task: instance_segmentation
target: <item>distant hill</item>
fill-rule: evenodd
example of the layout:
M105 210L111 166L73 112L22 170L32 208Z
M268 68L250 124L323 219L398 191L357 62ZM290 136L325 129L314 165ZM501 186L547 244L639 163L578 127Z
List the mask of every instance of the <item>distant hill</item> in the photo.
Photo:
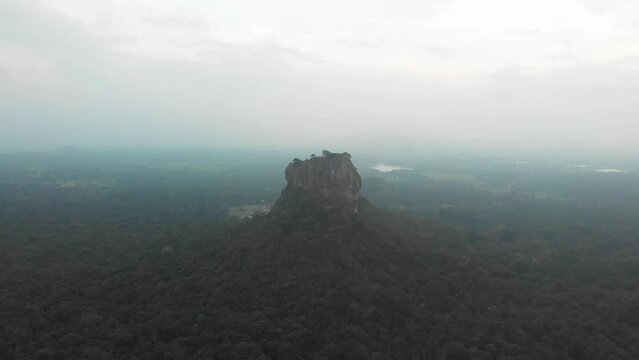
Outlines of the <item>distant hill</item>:
M73 146L63 146L50 151L54 153L67 154L74 154L86 152L86 150L82 148Z

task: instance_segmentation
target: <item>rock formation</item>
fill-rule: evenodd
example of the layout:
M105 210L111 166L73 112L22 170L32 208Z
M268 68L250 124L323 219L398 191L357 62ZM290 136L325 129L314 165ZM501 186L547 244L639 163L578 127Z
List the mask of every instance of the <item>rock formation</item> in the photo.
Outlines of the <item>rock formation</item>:
M288 183L274 208L276 212L284 207L296 206L295 211L311 212L326 215L352 216L358 212L358 199L361 186L361 178L351 161L351 156L347 153L334 153L324 150L321 156L311 156L311 158L303 161L296 158L288 166L285 171L285 177Z

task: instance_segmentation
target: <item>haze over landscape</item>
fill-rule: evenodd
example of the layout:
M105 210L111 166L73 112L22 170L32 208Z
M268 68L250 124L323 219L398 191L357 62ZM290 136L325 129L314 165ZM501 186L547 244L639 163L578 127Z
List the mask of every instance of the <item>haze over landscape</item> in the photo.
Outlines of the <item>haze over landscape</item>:
M639 360L639 78L639 2L628 0L245 1L165 0L0 0L0 360Z
M302 1L126 1L32 0L0 1L0 151L46 150L62 146L98 147L131 146L309 145L319 147L357 141L368 147L379 142L401 142L418 146L449 144L637 150L636 130L639 84L639 3L629 0L598 0L482 1L460 0L410 1Z

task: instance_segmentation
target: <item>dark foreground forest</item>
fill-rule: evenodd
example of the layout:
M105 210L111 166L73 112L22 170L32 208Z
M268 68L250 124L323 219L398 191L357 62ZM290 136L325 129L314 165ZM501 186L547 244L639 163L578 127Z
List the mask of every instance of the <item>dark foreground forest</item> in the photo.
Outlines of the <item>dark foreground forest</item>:
M400 159L352 157L364 181L359 215L347 223L315 218L300 210L241 218L231 216L239 206L274 203L284 185L283 172L292 155L211 151L88 152L72 148L50 153L0 156L0 359L518 359L639 359L639 180L636 161L614 159L614 166L626 172L609 172L611 159L559 157L514 158L441 156L404 158L400 164L411 170L383 173L370 169L375 163Z

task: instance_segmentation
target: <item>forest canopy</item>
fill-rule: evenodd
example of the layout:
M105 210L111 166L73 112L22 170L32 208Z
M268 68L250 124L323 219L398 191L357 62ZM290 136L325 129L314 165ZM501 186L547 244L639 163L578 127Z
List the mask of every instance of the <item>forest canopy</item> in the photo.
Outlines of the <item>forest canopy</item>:
M283 168L291 158L277 153L256 160L252 153L186 152L129 154L77 151L70 154L50 153L0 156L0 332L0 358L5 359L586 359L633 359L639 357L639 239L639 183L634 162L625 162L626 174L601 173L571 166L577 159L523 166L512 159L407 159L403 165L416 170L382 173L371 169L378 159L356 159L364 183L360 217L348 226L329 226L305 217L258 215L243 219L228 216L230 207L274 203L284 185Z

